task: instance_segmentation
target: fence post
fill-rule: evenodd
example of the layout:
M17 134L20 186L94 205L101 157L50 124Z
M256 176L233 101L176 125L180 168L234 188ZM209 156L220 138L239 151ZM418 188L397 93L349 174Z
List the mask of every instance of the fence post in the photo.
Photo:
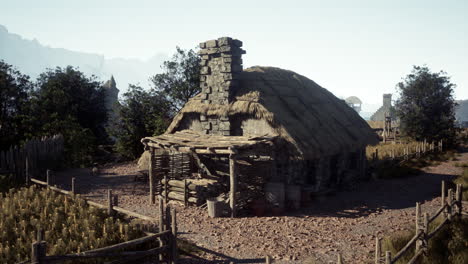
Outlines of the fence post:
M338 254L337 264L343 264L342 257L341 253Z
M462 213L462 205L463 201L462 203L463 188L462 184L457 184L457 200L458 208L457 206L458 211L459 212L457 212L460 217Z
M46 172L46 179L47 187L48 189L51 184L51 170L47 169Z
M385 258L385 264L391 264L391 253L390 251L386 251Z
M178 258L177 253L177 229L176 216L176 212L175 208L172 208L171 213L171 220L172 238L172 242L171 246L172 248L172 264L174 264L176 263Z
M426 249L427 251L428 241L428 236L427 236L429 232L429 216L427 212L425 214L424 212L423 225L423 236L422 245L425 251Z
M34 264L39 264L46 263L42 260L46 255L46 242L44 241L37 241L32 243L31 259L31 263Z
M268 254L265 258L265 263L267 264L271 264L272 262L272 260L270 256Z
M75 177L72 177L71 182L71 191L73 195L76 194L76 188L75 183L76 181Z
M417 234L425 227L421 226L420 227L420 223L421 211L420 204L418 201L416 204L416 210L415 229L415 234ZM420 238L418 238L415 243L415 254L418 252L423 244L423 240Z
M375 242L375 264L380 264L381 252L381 245L380 240L376 235Z
M453 194L453 190L451 189L448 190L447 201L448 205L447 206L447 216L448 220L451 220L452 218L452 210Z
M112 216L114 212L113 210L112 195L112 190L110 189L109 188L107 194L108 210L108 214Z
M25 159L25 180L27 187L30 183L29 174L29 167L28 156L26 156Z

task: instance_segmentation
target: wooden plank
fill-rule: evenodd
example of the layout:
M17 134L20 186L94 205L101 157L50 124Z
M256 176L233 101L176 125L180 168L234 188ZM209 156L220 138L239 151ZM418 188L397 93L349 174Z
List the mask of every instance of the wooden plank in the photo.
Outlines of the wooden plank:
M147 216L134 212L127 210L123 208L117 206L113 206L113 209L114 211L122 213L128 216L129 216L156 223L157 221L157 219L152 217Z
M117 250L119 250L138 245L155 240L163 236L170 235L171 231L169 230L165 230L167 231L160 232L156 234L147 236L140 238L116 244L101 248L91 250L79 253L72 255L90 255L94 253L100 253L111 252Z
M169 250L169 246L160 247L144 251L138 251L116 252L88 252L90 251L80 253L63 255L51 256L47 256L41 259L41 261L45 261L47 263L63 263L63 261L72 260L76 260L74 261L85 259L94 258L98 258L127 257L137 259L146 257L152 255L158 254L165 251ZM43 263L45 262L40 262Z

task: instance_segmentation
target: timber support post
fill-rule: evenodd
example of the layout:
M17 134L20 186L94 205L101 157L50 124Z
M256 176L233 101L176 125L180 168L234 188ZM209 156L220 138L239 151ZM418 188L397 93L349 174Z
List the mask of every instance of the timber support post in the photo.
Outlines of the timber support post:
M150 197L150 202L151 204L155 204L155 199L154 190L155 186L154 181L154 174L153 170L154 160L154 149L152 148L150 148L149 152L149 156L148 175L149 179Z
M171 251L172 249L171 255L172 253L172 264L174 264L176 263L178 258L177 253L178 253L177 246L177 231L176 216L176 212L175 208L172 208L171 213L171 222L172 240L172 245L171 243L172 248Z
M238 182L237 175L237 171L236 162L237 158L235 153L235 149L230 147L230 149L233 153L232 152L229 156L230 179L230 199L231 217L236 217L237 213L236 206L237 199L236 195L237 189L237 180Z

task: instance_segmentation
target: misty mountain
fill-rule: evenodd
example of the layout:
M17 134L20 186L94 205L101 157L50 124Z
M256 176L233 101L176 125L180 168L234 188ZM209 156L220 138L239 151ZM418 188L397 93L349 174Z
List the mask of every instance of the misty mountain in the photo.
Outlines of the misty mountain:
M148 79L153 75L161 72L160 64L164 61L170 58L164 54L158 54L147 60L117 58L107 59L102 55L90 53L72 51L61 48L53 48L42 45L37 39L31 40L25 39L19 35L11 33L4 26L0 25L0 59L14 66L23 73L28 75L34 80L37 76L48 68L55 68L56 66L65 67L69 65L77 67L88 76L95 75L103 82L109 79L113 75L120 91L125 91L129 83L134 84L138 83L144 87L148 87Z

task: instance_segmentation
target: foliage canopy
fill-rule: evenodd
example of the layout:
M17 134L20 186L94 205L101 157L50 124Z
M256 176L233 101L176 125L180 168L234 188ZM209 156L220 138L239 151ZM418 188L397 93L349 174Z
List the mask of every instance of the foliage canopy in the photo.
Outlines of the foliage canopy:
M397 87L400 97L396 103L396 112L400 120L402 132L406 135L419 141L426 139L430 141L434 141L443 139L448 143L452 143L455 137L456 132L455 125L455 108L456 104L453 97L453 88L456 86L450 82L450 78L443 71L436 73L431 72L429 68L425 66L414 66L412 72L405 77L402 82L398 83Z

